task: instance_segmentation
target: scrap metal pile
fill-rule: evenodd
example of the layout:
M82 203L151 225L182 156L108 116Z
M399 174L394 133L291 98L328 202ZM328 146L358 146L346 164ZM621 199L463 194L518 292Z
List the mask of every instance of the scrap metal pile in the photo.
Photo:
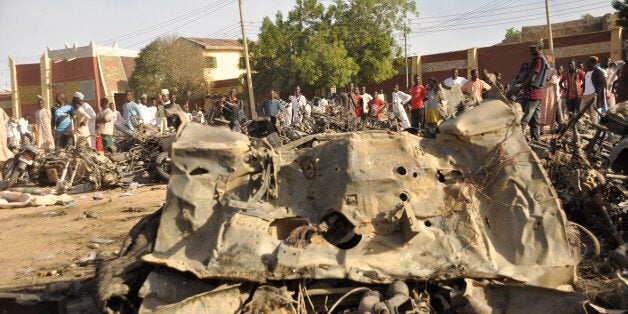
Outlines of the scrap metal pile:
M342 106L330 106L330 111L322 113L313 112L309 115L302 117L298 123L288 126L282 124L278 125L274 125L266 118L260 118L246 122L242 127L242 133L255 138L266 138L271 145L275 147L284 145L312 134L352 132L369 130L374 129L400 131L399 120L391 111L383 114L385 118L371 125L370 121L355 117L356 115Z
M569 222L542 162L528 145L520 129L521 108L496 99L489 99L442 123L435 138L384 130L357 131L337 118L324 116L300 127L298 139L283 145L287 132L248 127L248 136L221 128L187 124L172 148L173 167L165 207L135 225L118 258L103 263L97 272L97 300L104 311L115 312L310 313L358 312L362 313L507 312L546 313L581 313L594 307L585 293L573 292L578 264L588 253L589 237L584 229ZM278 141L272 144L268 136L276 132ZM345 133L328 132L335 125ZM324 129L327 133L306 135Z
M42 154L33 149L24 151L31 156L30 160L19 154L13 159L8 162L3 171L4 177L8 179L4 184L4 189L10 188L17 183L32 183L38 186L55 186L56 193L62 193L66 191L83 192L114 187L124 187L133 182L147 182L154 179L167 182L169 177L170 163L168 152L175 137L173 133L161 135L154 127L141 125L133 132L127 132L123 129L118 129L124 133L116 137L117 150L113 152L100 153L86 146L83 139L77 143L58 153Z
M576 124L577 116L572 118L547 142L532 146L543 161L569 220L575 222L583 232L590 232L589 241L583 247L587 252L587 259L579 265L578 274L581 279L576 287L585 292L593 301L626 310L628 306L626 293L622 296L621 292L625 287L628 265L626 240L628 236L628 121L627 103L620 103L616 111L607 113L598 125L592 125L582 120ZM568 127L570 123L579 127ZM615 273L619 270L624 273Z

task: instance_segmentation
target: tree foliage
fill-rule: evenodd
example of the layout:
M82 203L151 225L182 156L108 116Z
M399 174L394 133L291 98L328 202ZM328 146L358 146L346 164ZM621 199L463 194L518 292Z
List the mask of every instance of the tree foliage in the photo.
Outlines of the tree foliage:
M506 31L505 39L509 40L510 39L519 39L521 36L521 30L516 29L513 27L509 28Z
M614 0L612 4L612 7L618 11L618 16L617 25L624 28L628 27L628 0Z
M136 93L145 93L149 95L158 95L159 91L164 88L169 89L171 94L176 94L184 102L188 92L192 94L204 94L209 91L203 70L207 67L207 60L203 57L201 48L183 39L178 40L173 36L167 36L158 38L142 49L136 59L136 67L130 79L130 85Z
M263 93L273 88L283 92L291 91L297 85L310 88L340 86L346 85L352 80L359 84L384 81L397 73L393 64L399 46L392 35L392 30L404 30L404 21L417 14L415 2L411 0L338 0L326 7L316 0L297 0L296 7L285 16L279 11L273 20L267 16L263 21L257 43L251 50L255 74L253 79L256 91Z

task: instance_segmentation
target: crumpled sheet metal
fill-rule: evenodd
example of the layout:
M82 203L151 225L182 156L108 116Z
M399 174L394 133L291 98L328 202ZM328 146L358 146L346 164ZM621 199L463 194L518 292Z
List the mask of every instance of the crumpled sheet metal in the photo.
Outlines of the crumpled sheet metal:
M587 298L583 293L562 291L554 289L516 285L507 285L484 282L480 282L470 279L465 279L466 287L463 297L466 303L459 311L459 313L474 313L478 314L503 313L583 313L590 313L585 310L585 306L588 302Z
M139 293L143 301L138 312L141 313L236 313L238 309L242 308L245 301L250 294L249 290L241 288L241 284L225 284L218 286L208 282L184 277L174 271L162 270L155 272L150 272Z
M407 133L385 132L362 132L311 136L312 147L268 150L251 145L245 136L223 130L187 125L173 148L174 171L169 183L168 194L153 253L143 257L146 261L190 272L200 278L217 278L264 282L270 280L306 278L327 279L347 279L367 283L389 283L398 278L432 279L437 280L458 277L487 278L508 278L529 284L552 288L574 282L576 262L567 241L566 218L548 178L536 156L530 151L520 130L520 110L496 100L486 100L480 105L442 124L440 134L434 139L418 137ZM354 247L345 250L334 246L317 232L303 249L287 243L286 237L306 220L317 226L328 213L341 213L353 224L361 239ZM259 189L259 178L263 168L262 152L267 153L266 161L273 160L278 199L264 197L253 201L251 196ZM402 219L396 219L400 211L408 217L405 230Z

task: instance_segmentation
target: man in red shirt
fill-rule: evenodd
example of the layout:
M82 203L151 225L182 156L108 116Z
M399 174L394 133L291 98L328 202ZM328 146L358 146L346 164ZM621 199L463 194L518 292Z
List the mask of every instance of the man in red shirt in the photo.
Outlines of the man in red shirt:
M515 96L522 88L524 91L523 108L524 114L521 123L524 135L529 123L531 137L534 142L540 140L540 105L544 96L543 88L549 67L547 60L541 51L543 48L543 40L536 40L529 45L530 52L533 57L533 59L521 85L514 90Z
M414 84L410 90L410 94L412 98L411 105L411 127L416 128L425 125L425 108L423 108L424 99L427 97L427 92L425 87L421 83L420 76L415 74L414 79Z
M353 93L352 97L355 96L355 103L356 101L355 110L355 116L359 118L361 118L363 113L362 98L361 94L360 96L359 88L357 87L355 87L353 91Z
M378 121L382 118L382 112L381 114L382 109L386 104L386 102L379 98L379 94L377 90L375 90L373 95L373 99L368 103L370 122L370 125L372 129Z
M582 89L582 85L585 78L585 72L576 68L576 62L571 58L568 65L570 69L562 75L560 83L559 83L561 88L565 93L566 99L566 103L569 113L575 113L580 103L580 98L581 100L583 91Z

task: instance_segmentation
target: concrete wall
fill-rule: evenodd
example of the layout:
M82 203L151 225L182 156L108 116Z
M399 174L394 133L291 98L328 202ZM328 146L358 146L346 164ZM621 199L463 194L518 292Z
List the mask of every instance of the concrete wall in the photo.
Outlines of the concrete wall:
M242 52L239 50L222 50L208 51L206 50L203 54L203 56L208 57L208 56L216 58L216 62L215 67L209 70L209 75L213 81L229 80L230 79L239 78L245 71L240 68L240 57L242 56Z
M531 56L529 52L528 42L512 44L478 48L420 56L416 62L417 66L416 73L420 73L424 82L433 75L438 81L442 81L451 75L451 71L454 67L458 67L460 76L468 77L472 68L487 68L489 72L502 72L502 83L509 83L514 79L522 63L531 61ZM585 62L587 57L595 55L602 59L610 56L614 60L622 59L625 54L622 49L622 43L627 43L623 46L628 46L628 37L620 28L598 32L554 38L554 51L556 64L566 66L570 58ZM382 83L368 85L370 90L381 89L388 95L392 89L392 84L398 82L402 86L406 80L396 76ZM545 40L545 54L549 56L549 42ZM625 95L621 100L628 98L628 90Z
M2 92L4 93L0 93L0 108L3 109L10 117L12 114L12 100L11 93L6 93Z

